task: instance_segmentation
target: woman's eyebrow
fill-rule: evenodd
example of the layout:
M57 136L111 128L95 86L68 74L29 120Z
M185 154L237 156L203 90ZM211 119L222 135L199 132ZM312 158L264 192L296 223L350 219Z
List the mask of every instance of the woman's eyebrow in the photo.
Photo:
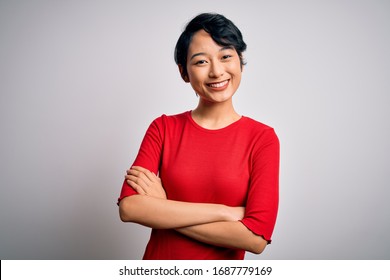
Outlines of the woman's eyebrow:
M197 56L206 55L206 53L202 52L198 53L196 53L191 56L190 60L191 60Z
M232 46L224 46L218 51L220 52L226 50L234 50L234 47ZM196 53L191 56L190 59L191 60L197 56L206 55L208 54L204 52L198 52L200 53Z
M232 50L236 49L232 46L225 46L223 47L219 50L220 52L224 50Z

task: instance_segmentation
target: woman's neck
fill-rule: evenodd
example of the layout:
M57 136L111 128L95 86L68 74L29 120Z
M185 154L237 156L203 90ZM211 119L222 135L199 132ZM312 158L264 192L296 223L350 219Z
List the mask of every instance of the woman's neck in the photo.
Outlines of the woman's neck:
M220 104L210 104L204 103L200 101L196 109L192 111L192 117L195 122L199 125L207 129L219 129L227 126L239 120L241 117L234 109L232 103Z

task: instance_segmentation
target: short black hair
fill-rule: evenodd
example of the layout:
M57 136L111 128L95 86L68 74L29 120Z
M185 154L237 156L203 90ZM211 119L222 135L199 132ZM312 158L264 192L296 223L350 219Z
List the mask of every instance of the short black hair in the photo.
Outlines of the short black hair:
M187 59L188 51L193 35L200 30L206 31L219 46L229 46L234 48L237 52L240 58L241 65L245 65L242 54L246 49L246 44L243 40L243 37L240 31L234 23L221 14L211 13L202 13L193 18L188 24L178 39L175 49L174 58L177 65L181 65L183 70L182 76L185 77L188 75L187 68Z

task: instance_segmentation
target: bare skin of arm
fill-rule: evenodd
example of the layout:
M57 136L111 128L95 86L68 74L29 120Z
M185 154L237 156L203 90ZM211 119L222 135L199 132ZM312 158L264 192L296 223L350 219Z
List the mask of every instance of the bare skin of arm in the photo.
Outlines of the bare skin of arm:
M192 203L169 200L166 197L165 191L158 176L148 170L141 167L135 167L127 171L126 179L128 184L139 194L123 198L119 204L120 216L121 220L125 222L135 222L152 228L163 229L170 229L202 224L219 221L236 221L242 218L245 211L243 207L230 207L222 204L200 203Z
M170 229L202 224L218 221L238 220L244 211L238 207L229 207L224 205L214 204L190 203L163 199L140 194L127 197L121 200L119 207L121 220L125 222L133 222L157 229Z
M216 222L176 229L179 232L198 241L218 246L230 248L242 249L257 254L262 253L268 242L260 236L256 235L252 232L244 225L238 221L231 221L229 222Z
M161 182L160 178L148 170L141 167L134 167L127 171L126 179L128 183L139 195L130 196L123 199L120 204L120 214L122 221L135 222L153 228L168 228L175 229L179 232L187 236L202 242L218 246L243 249L256 254L262 253L267 243L261 236L256 235L247 228L239 221L243 218L245 209L242 207L230 207L219 204L192 203L168 200Z

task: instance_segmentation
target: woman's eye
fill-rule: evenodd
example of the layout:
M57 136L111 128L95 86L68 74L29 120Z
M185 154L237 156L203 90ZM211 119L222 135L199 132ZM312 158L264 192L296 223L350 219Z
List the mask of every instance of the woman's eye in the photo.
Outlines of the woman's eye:
M201 65L207 63L206 60L200 60L196 62L197 65Z

